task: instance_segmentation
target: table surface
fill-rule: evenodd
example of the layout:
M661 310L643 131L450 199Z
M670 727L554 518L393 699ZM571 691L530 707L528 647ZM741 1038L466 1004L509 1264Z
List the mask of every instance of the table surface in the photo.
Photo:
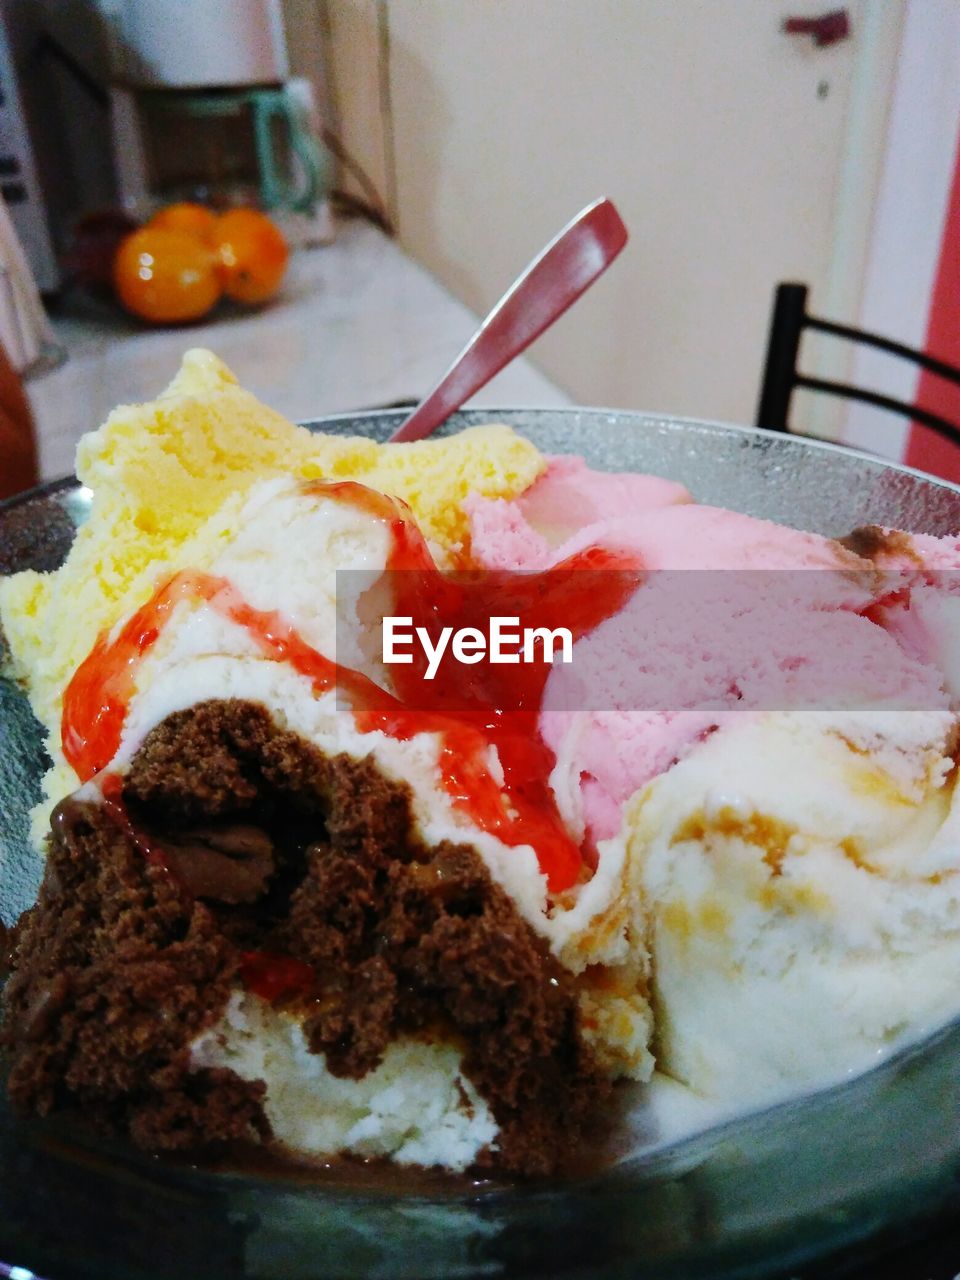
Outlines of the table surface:
M37 424L42 477L48 479L71 472L78 436L98 426L115 405L151 399L170 381L186 348L206 345L224 359L247 388L294 421L421 397L438 379L478 326L477 318L378 229L362 221L341 222L333 243L294 253L280 297L262 309L221 314L210 322L168 329L146 329L107 305L72 302L53 322L57 338L69 355L64 366L30 381L28 389ZM471 403L549 407L571 403L569 397L522 357L497 376Z

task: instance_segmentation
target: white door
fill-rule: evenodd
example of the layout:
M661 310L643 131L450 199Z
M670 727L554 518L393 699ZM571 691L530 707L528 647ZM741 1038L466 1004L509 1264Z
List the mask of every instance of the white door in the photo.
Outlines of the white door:
M601 193L614 197L632 233L631 245L611 271L531 353L544 370L580 401L750 422L754 416L772 289L780 278L807 281L821 310L855 317L902 10L899 0L848 2L851 37L824 49L781 30L784 18L838 8L834 0L479 0L391 0L379 6L384 82L380 87L401 242L481 314L531 256L574 212Z

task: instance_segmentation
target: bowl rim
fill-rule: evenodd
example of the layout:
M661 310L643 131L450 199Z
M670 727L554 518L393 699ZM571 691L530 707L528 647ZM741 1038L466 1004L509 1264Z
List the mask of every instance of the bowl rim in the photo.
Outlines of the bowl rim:
M863 460L884 469L906 475L960 496L960 482L956 482L845 443L714 419L642 410L586 405L542 406L541 405L467 405L450 416L447 423L459 415L482 416L492 424L504 420L510 425L509 416L534 412L554 414L566 417L587 414L639 420L658 425L689 427L743 436L761 441L787 441L812 450ZM302 420L297 424L313 431L323 430L325 426L406 418L408 410L386 408L367 410L360 409L327 414ZM53 478L0 501L0 513L41 498L52 497L84 487L75 474Z

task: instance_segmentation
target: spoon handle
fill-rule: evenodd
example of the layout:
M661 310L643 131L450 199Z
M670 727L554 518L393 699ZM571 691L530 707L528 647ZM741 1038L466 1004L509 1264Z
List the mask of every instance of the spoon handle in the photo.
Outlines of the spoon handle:
M547 246L512 285L440 381L391 437L392 442L406 442L425 438L545 330L598 278L626 244L628 232L612 202L604 197L582 210Z

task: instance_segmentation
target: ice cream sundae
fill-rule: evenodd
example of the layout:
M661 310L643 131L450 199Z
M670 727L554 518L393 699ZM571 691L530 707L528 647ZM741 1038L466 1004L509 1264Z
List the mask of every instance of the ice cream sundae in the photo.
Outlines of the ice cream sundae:
M210 353L191 352L169 390L152 404L120 408L78 448L78 476L93 492L91 512L62 569L0 580L0 611L11 677L22 682L47 733L51 764L34 827L47 859L39 900L16 927L2 1029L12 1102L27 1112L73 1110L151 1150L199 1150L221 1142L261 1142L298 1159L344 1156L521 1175L554 1174L608 1111L617 1081L672 1081L719 1106L752 1106L840 1080L960 1010L960 833L955 794L959 540L860 529L842 543L700 504L670 478L594 472L578 457L547 457L503 424L404 446L310 433L263 408Z

